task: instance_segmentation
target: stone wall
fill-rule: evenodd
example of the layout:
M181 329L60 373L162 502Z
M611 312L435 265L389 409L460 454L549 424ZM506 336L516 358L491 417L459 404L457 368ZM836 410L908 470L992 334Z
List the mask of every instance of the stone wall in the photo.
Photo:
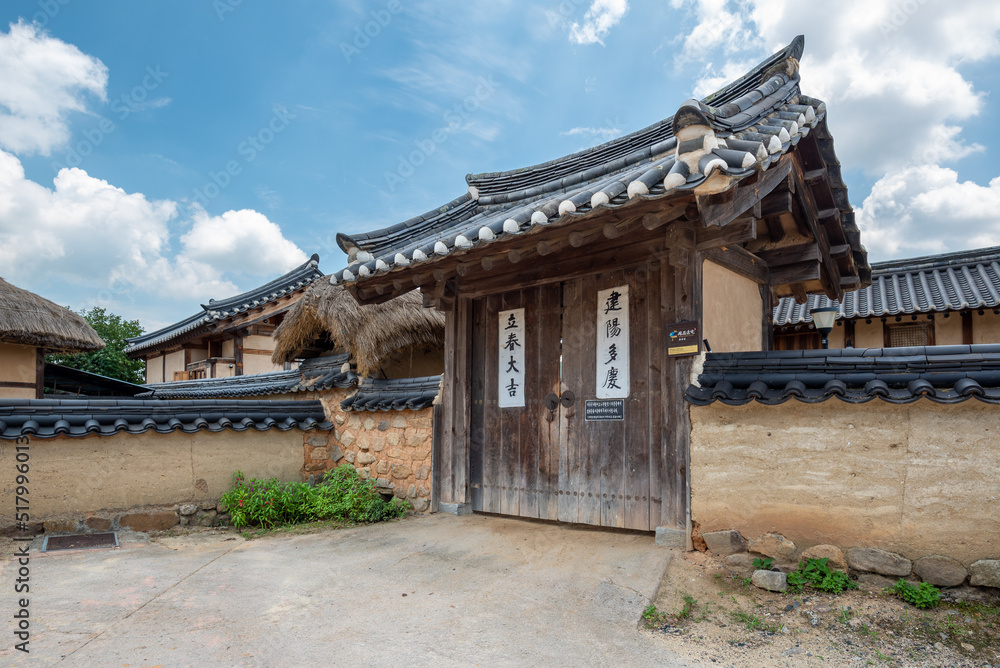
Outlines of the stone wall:
M876 400L856 406L834 399L813 405L792 401L772 407L754 403L737 407L720 404L691 408L691 516L704 532L733 529L750 538L779 531L800 547L827 544L849 547L873 547L899 553L914 561L929 555L947 555L968 567L977 560L1000 557L1000 409L972 400L953 405L941 405L923 399L908 405L895 405Z
M345 463L353 465L362 477L375 479L377 487L384 492L409 501L417 512L429 511L431 485L432 409L363 413L341 410L340 403L352 390L333 390L319 394L329 420L337 426L329 433L315 431L304 434L304 462L302 472L304 476L315 475Z

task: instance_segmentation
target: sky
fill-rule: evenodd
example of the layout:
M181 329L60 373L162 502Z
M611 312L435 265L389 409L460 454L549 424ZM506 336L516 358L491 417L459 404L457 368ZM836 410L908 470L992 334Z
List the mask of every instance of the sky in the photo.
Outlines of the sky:
M802 33L806 36L801 89L828 104L828 122L870 259L878 261L1000 244L1000 162L989 159L999 145L1000 3L990 0L843 0L823 3L786 0L492 0L375 0L252 2L240 0L6 0L0 7L0 277L74 309L101 306L154 330L193 314L200 304L259 286L318 253L327 274L347 264L334 235L382 228L435 208L466 192L465 174L515 169L585 149L668 117L686 100L711 93Z

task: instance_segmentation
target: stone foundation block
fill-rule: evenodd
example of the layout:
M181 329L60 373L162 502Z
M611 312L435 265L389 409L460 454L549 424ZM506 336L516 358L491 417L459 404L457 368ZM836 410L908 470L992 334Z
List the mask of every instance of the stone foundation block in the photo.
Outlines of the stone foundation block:
M112 523L109 519L98 517L87 517L84 522L89 529L95 531L108 531L112 528Z
M750 542L749 550L776 559L786 559L792 556L797 550L796 545L782 535L777 533L766 533L757 539Z
M471 504L446 503L442 502L438 504L440 512L456 515L466 515L472 513Z
M337 462L344 458L344 454L340 447L333 446L330 454L330 458L333 462Z
M63 533L77 533L79 521L75 519L54 519L52 520L45 520L43 524L46 533L56 532Z
M198 506L195 504L186 504L179 507L179 514L182 516L190 516L195 514L198 510Z
M1000 560L996 559L982 559L972 564L969 569L970 580L970 584L974 586L983 586L996 588L1000 588Z
M916 560L913 565L913 572L924 581L940 587L953 587L963 583L968 574L964 566L956 560L946 556L938 555L931 555Z
M170 511L150 511L146 512L134 513L122 516L119 520L119 525L123 528L143 532L167 530L178 524L178 516L176 512Z
M429 505L428 499L424 498L418 498L411 501L414 511L419 512L424 512L428 509Z
M827 566L833 570L838 570L843 572L847 572L848 568L846 559L844 553L838 547L830 545L817 545L804 550L801 555L801 560L828 558Z
M655 532L655 544L661 546L676 548L686 549L687 545L687 532L681 529L666 527L656 527Z
M712 553L720 556L724 556L740 552L745 552L748 546L746 539L737 531L731 530L703 533L702 536L708 548Z
M852 569L864 572L871 572L883 575L903 577L908 576L912 570L912 562L901 555L876 548L862 548L856 547L848 550L847 557L848 566Z

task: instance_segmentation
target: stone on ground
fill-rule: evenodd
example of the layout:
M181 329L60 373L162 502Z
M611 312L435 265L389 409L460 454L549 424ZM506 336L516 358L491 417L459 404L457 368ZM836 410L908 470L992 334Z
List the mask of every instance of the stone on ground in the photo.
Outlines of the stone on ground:
M724 530L705 533L701 534L710 552L720 556L724 556L747 550L747 544L746 540L738 531L732 530Z
M965 567L959 562L949 557L940 555L931 555L916 560L913 565L913 572L924 581L937 586L946 587L953 587L963 583L967 575Z
M778 533L767 533L750 543L750 550L763 555L777 559L787 558L795 553L796 547L794 543Z
M786 574L778 571L762 570L758 570L753 573L751 579L752 583L758 587L769 591L780 592L786 591L788 587Z
M996 559L982 559L972 564L969 569L970 579L970 584L974 586L982 586L1000 588L1000 560Z
M803 551L801 555L801 560L810 559L817 559L828 558L827 565L832 570L838 570L846 573L848 568L846 559L843 552L838 547L830 545L816 545Z
M847 564L852 569L863 572L871 572L883 575L904 577L910 574L912 569L912 562L901 555L876 548L864 548L856 547L848 550L847 557Z

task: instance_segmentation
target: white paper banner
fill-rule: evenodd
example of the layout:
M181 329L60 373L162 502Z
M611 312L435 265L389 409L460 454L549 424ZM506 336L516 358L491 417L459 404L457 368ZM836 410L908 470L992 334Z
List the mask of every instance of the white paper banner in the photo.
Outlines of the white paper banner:
M499 375L499 408L520 407L525 406L524 373L525 308L499 312Z
M629 320L628 285L605 290L598 292L597 329L597 353L596 396L601 399L610 398L625 398L629 396L630 387L629 374Z

